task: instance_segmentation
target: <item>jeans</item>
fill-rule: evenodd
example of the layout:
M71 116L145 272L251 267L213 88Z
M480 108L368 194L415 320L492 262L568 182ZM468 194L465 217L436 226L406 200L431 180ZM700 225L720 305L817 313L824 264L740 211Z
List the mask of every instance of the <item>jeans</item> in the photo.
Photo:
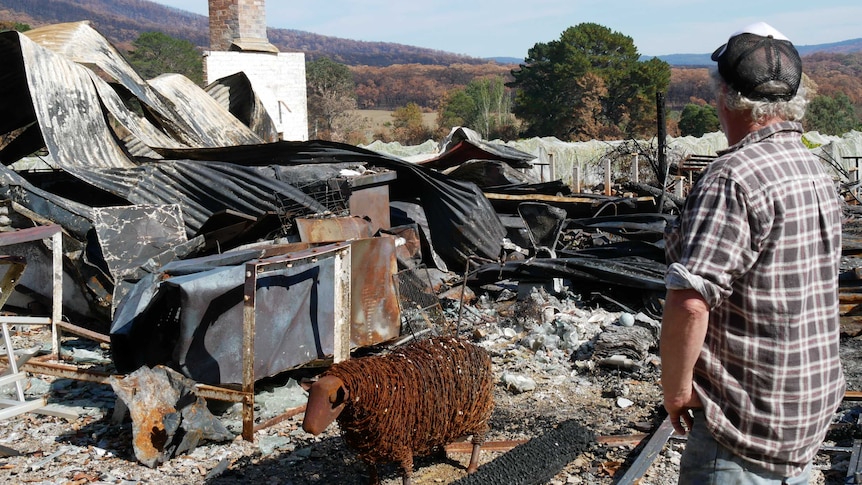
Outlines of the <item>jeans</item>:
M744 460L714 440L706 425L703 411L695 411L693 428L689 432L686 446L681 459L678 485L808 485L812 464L808 464L800 475L793 477L785 477Z

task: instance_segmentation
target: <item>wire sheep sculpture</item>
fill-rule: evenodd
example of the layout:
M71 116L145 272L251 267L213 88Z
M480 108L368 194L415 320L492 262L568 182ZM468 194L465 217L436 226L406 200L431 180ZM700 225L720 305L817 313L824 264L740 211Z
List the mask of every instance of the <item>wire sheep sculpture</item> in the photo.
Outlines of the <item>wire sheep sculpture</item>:
M478 466L480 448L489 429L488 421L493 409L493 376L490 355L482 348L457 337L431 337L413 342L388 354L355 358L332 365L310 388L303 429L315 435L319 434L334 420L338 421L344 441L368 464L371 482L379 483L377 463L400 463L404 485L410 485L414 456L426 456L463 436L472 435L473 448L467 472L474 473Z

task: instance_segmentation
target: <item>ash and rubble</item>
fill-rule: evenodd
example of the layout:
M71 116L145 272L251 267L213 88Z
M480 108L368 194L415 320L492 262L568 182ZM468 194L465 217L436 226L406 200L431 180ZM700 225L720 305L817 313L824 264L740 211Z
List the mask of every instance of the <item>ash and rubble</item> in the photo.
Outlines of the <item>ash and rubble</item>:
M0 240L35 226L58 225L63 232L63 318L78 329L63 334L61 349L53 349L49 328L12 325L11 348L40 358L59 350L61 363L112 378L96 381L30 371L24 383L27 399L47 398L46 408L6 419L0 442L0 480L32 483L293 483L365 483L365 468L344 445L335 426L314 438L299 427L306 394L298 382L321 371L338 350L333 313L349 324L353 356L379 351L425 333L457 332L490 351L497 380L489 441L509 444L482 454L483 464L573 420L596 436L596 441L556 473L552 483L617 483L662 421L657 345L663 290L662 230L681 200L645 183L575 193L560 180L536 182L534 162L578 160L558 142L489 143L464 128L454 130L433 155L410 161L379 150L319 141L278 142L269 122L246 126L202 89L173 74L143 81L102 37L85 22L0 34L0 57L12 68L0 75L7 96L0 103ZM243 403L208 399L202 421L215 430L209 435L183 411L200 402L198 382L234 391L247 374L236 361L249 299L261 309L254 348L252 441ZM26 258L27 269L2 309L10 315L44 315L51 306L51 244L3 245L10 253ZM159 448L142 455L142 424L128 415L136 393L148 397L163 384L137 385L122 391L122 379L164 367L185 383L168 404L144 404L144 413L167 407L157 420ZM859 410L848 401L817 464L817 483L845 483ZM416 483L452 483L463 477L467 455L452 450L446 458L417 459ZM847 206L843 291L852 297L858 284L855 204ZM861 348L851 297L842 341L851 390L862 389L856 357ZM672 439L638 483L668 483L685 442ZM862 150L859 139L825 140L812 134L826 163ZM602 144L603 157L627 158L650 144ZM274 265L260 296L242 292L251 272L267 276ZM349 259L353 278L347 290L338 286ZM384 484L401 483L394 468L383 471ZM849 180L848 171L833 163L839 181ZM242 76L218 84L221 89L243 83ZM5 386L6 398L15 400L15 386ZM853 203L852 183L840 187ZM349 310L337 304L349 295ZM679 140L677 157L687 155ZM88 339L82 329L104 338Z

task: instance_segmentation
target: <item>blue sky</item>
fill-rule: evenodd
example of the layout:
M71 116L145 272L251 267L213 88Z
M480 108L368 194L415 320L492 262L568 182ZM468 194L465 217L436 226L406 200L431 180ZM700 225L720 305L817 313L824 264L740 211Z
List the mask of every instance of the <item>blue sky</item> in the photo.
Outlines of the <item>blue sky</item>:
M585 22L597 23L632 38L640 54L651 55L710 53L733 32L752 22L763 21L771 24L798 45L812 45L862 38L862 3L858 0L710 0L478 0L468 1L439 0L433 1L355 0L270 0L266 5L267 24L271 27L286 28L355 40L391 42L479 57L508 57L523 58L536 43L557 40L566 28ZM155 0L160 3L203 15L208 15L208 0Z

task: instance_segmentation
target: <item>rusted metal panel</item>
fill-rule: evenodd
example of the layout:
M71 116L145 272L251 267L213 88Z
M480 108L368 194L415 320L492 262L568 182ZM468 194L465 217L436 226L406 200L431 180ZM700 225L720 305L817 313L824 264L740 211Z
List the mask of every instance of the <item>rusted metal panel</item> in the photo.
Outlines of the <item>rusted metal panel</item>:
M397 270L394 239L386 237L351 240L352 267L351 292L351 348L375 345L396 338L400 333L400 308L393 278Z
M299 218L295 220L300 238L303 242L314 243L327 243L352 240L362 238L367 238L373 235L370 222L364 218L352 217L310 218Z
M351 215L368 218L371 223L371 230L374 234L380 229L386 229L390 227L389 191L389 184L397 178L395 172L388 171L386 172L363 175L349 179L350 193L348 204Z
M409 224L381 230L381 235L392 236L395 240L396 254L396 258L405 263L414 260L418 262L422 260L422 244L418 224Z

